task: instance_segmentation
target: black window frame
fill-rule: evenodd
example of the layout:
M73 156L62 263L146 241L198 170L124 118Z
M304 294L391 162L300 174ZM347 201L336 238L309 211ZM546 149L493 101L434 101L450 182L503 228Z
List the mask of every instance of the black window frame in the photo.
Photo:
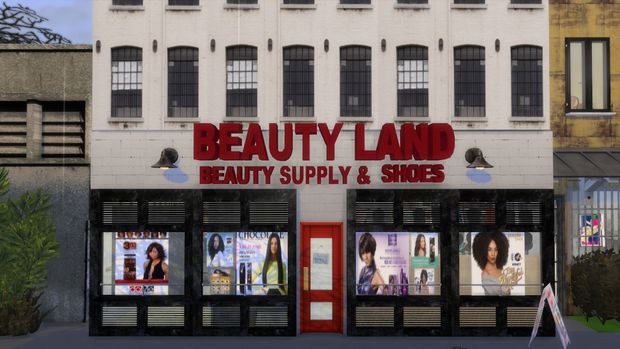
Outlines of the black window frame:
M168 0L168 6L200 6L200 0Z
M143 59L143 52L142 48L134 46L119 46L111 48L111 116L113 118L141 118L143 113L143 84L144 80ZM114 71L114 62L139 62L140 64L136 64L136 70L122 71ZM122 74L130 74L130 82L120 82L119 78L115 83L114 75L118 73L118 77ZM127 84L131 87L132 84L139 85L139 88L133 89L118 88ZM124 112L119 114L118 111L125 107L129 113ZM135 73L137 81L134 82L131 75ZM126 54L128 58L121 59L123 54ZM129 91L124 93L114 91Z
M112 5L115 6L142 6L144 5L144 1L142 0L112 0Z
M361 45L348 45L340 47L340 117L372 117L372 47ZM355 107L348 103L349 97L357 97L359 102ZM349 67L350 61L354 68L366 66L367 70L343 69L343 67ZM360 50L364 50L363 54ZM348 58L344 59L345 55Z
M516 45L511 48L511 93L512 117L544 117L544 56L542 47L534 45ZM528 106L520 105L518 102L520 96L529 96L530 100L536 102ZM532 69L535 63L536 68Z
M486 1L484 0L453 0L453 4L456 4L461 5L461 4L465 5L476 4L474 5L482 4L486 4Z
M258 117L258 52L257 47L249 45L234 45L226 47L226 117ZM249 74L253 77L254 72L256 75L256 80L253 79L250 84L256 84L255 88L244 89L238 88L234 88L234 83L241 85L241 81L235 82L229 80L229 70L228 72L229 62L244 61L244 66L249 61L254 61L256 68L255 72L253 64L250 70L231 70L234 78L234 72ZM243 110L243 113L233 113L234 108L239 108L239 111ZM232 88L229 89L229 84L233 84ZM246 80L243 84L249 84Z
M315 0L283 0L283 4L286 5L313 5L315 4Z
M314 117L315 106L314 61L314 49L312 46L300 45L291 45L283 48L283 117ZM291 69L291 61L296 62L294 69ZM290 107L301 108L301 116L298 110ZM289 101L295 102L289 105Z
M168 110L167 115L170 118L199 118L199 48L188 46L176 46L168 48L167 101ZM180 69L177 69L177 61Z
M372 0L340 0L340 4L343 5L368 5L372 4Z
M542 4L542 0L510 0L510 3L513 4Z
M258 4L258 0L226 0L226 3L232 5L256 5Z
M565 113L581 113L604 112L611 112L611 85L610 42L610 38L598 37L591 37L587 38L581 37L565 38ZM585 59L584 64L586 89L585 87L585 93L588 97L586 105L584 109L571 109L571 91L570 56L570 42L584 42ZM606 52L607 74L606 78L607 94L607 107L603 109L595 109L591 108L592 104L592 67L591 46L593 42L605 42L606 46Z
M454 70L454 118L467 118L469 117L482 119L486 117L486 50L484 46L474 45L463 45L459 46L455 46L453 51L454 53L454 60L453 64ZM468 49L477 49L482 51L482 61L485 64L480 64L482 73L482 79L481 86L478 86L477 90L482 90L482 94L466 90L462 93L458 92L458 84L480 85L480 82L475 81L473 73L479 73L480 71L471 70L457 71L457 61L480 61L480 59L457 59L457 50L465 50ZM481 101L483 103L476 105L472 104L462 105L465 107L482 107L482 115L460 115L457 95L458 96L463 95L468 100L472 101L476 100L476 96L482 96ZM464 76L466 79L462 81L459 78L459 73L462 78Z
M411 4L427 4L430 2L427 0L397 0L397 4L402 4L406 5Z
M429 63L428 47L420 45L404 45L396 47L397 57L397 110L397 117L429 117L429 86L430 82ZM413 61L421 60L426 62L426 70L419 70L411 68L408 71L404 66L402 73L416 74L421 73L423 74L422 82L416 80L415 84L427 84L425 91L412 92L418 90L425 90L423 89L410 89L400 88L400 84L414 84L412 81L406 82L400 80L401 72L399 69L401 61L407 61ZM406 115L402 110L407 107L423 108L422 115ZM420 105L414 101L421 102ZM409 100L411 103L404 103ZM426 79L423 77L426 73Z

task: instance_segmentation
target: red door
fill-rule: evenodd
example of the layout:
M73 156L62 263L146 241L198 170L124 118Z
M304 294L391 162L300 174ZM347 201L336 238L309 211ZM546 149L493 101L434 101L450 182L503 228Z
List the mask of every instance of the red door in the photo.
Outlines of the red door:
M301 222L300 271L301 298L300 309L301 322L300 333L315 332L328 332L343 333L343 276L342 239L343 223L307 223Z

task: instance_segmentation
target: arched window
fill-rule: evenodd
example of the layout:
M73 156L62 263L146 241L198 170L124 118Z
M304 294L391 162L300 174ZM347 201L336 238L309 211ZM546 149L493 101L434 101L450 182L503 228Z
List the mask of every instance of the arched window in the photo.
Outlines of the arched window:
M120 47L112 48L112 70L111 117L142 117L142 49L135 47L127 47Z
M198 49L191 47L176 47L168 49L168 117L198 117L198 97L199 75Z
M409 117L428 117L428 90L429 80L428 57L428 48L416 45L398 47L397 52L397 80L398 102L398 116Z
M478 46L461 46L454 49L454 76L455 98L455 117L485 117L485 48Z
M511 48L511 58L512 112L512 116L543 116L543 52L541 47L533 46L516 46Z
M290 46L283 49L283 115L286 117L310 117L314 116L314 48L305 46Z
M340 49L340 111L341 116L371 116L372 99L371 88L371 48L363 46L347 46Z
M257 63L257 51L256 47L248 46L234 46L226 48L227 66L227 79L226 110L227 116L246 117L257 117L257 93L258 81L257 76L258 72Z

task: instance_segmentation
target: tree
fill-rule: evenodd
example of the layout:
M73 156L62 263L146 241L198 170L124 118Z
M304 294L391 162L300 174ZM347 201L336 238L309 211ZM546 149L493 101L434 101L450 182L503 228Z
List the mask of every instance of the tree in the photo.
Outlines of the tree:
M40 16L33 10L20 4L14 6L8 5L4 1L0 7L0 43L9 44L69 44L72 42L60 34L54 32L48 28L42 27L42 23L46 22L47 18Z

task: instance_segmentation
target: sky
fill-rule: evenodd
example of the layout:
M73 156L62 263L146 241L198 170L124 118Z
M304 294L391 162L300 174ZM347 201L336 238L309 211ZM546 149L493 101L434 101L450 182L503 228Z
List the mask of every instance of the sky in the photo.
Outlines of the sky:
M0 0L9 5L15 5L20 4L36 11L39 15L49 20L41 25L64 36L70 40L75 44L92 44L92 0Z

